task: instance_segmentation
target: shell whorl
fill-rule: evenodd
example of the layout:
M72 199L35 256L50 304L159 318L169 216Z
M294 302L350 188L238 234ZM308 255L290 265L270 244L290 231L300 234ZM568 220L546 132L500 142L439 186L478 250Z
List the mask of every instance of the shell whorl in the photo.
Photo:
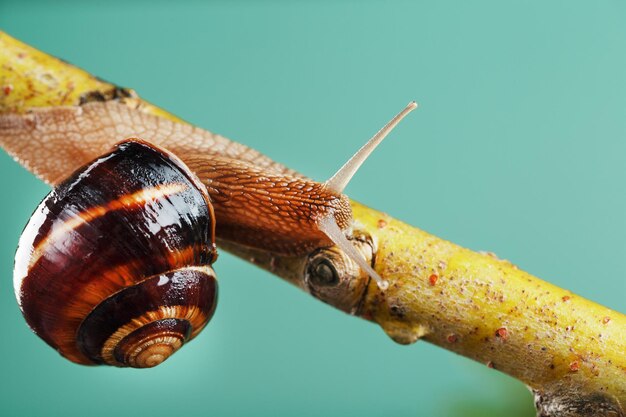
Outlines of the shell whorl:
M80 169L47 196L35 212L22 235L16 257L14 283L19 305L29 325L41 338L67 358L80 364L107 364L117 366L148 367L157 365L198 334L211 318L217 302L217 282L211 264L216 259L213 210L205 188L180 160L166 151L139 140L129 140L120 144L112 151Z

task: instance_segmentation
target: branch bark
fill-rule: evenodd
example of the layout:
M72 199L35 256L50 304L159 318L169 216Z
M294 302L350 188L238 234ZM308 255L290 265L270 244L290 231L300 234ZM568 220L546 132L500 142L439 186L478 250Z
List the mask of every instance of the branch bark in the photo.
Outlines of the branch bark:
M390 288L383 292L336 248L321 248L303 257L282 257L272 253L254 250L227 242L220 242L223 248L277 275L337 308L379 324L392 339L401 344L409 344L422 339L490 366L521 380L535 392L539 416L624 416L626 403L626 316L543 281L490 254L473 252L431 235L375 210L353 201L355 225L355 246L371 260L376 271L390 283ZM33 124L31 112L41 109L83 105L89 102L119 102L135 112L169 120L176 124L185 122L140 98L132 90L123 89L94 77L86 72L24 44L0 31L0 115L0 145L34 173L39 169L28 157L28 136L17 143L11 133L17 119ZM316 280L315 269L320 258L330 262L341 279L332 285ZM111 144L123 138L111 137Z

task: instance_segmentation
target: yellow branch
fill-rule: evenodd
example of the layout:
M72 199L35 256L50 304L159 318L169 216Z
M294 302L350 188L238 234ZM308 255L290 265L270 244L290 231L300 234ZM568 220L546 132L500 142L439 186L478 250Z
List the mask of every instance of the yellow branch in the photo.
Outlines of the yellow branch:
M0 112L4 113L11 112L23 113L32 108L77 105L87 98L87 94L99 94L104 99L119 97L129 104L141 106L147 112L176 121L180 121L177 117L168 112L139 99L133 89L124 89L100 79L73 65L35 49L0 31Z
M536 393L540 415L592 416L623 416L626 403L626 316L545 282L492 255L473 252L438 238L353 201L356 235L362 237L363 251L369 249L376 271L390 283L389 289L382 292L340 256L334 247L325 252L341 276L346 277L345 286L329 289L318 287L310 280L311 257L288 258L223 243L228 250L284 278L336 307L377 323L398 343L412 343L420 338L493 367L519 379L531 387ZM121 89L94 77L84 71L34 49L0 32L0 113L13 112L22 113L35 108L82 104L88 97L105 100L116 99L140 111L179 121L176 117L140 99L130 90Z

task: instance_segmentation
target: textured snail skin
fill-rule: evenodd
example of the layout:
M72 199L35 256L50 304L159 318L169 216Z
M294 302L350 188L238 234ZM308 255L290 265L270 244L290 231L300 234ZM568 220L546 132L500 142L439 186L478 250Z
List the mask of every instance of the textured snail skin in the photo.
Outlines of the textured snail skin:
M167 152L141 141L130 140L75 173L47 196L37 209L23 233L16 256L14 283L19 304L29 325L41 338L67 358L80 364L107 364L117 366L150 367L160 363L197 334L211 318L217 302L217 282L211 264L215 260L214 217L206 190L182 162Z
M333 242L320 229L316 221L325 216L333 216L340 229L345 230L352 226L352 212L348 196L329 191L322 183L286 174L276 174L255 166L248 162L207 154L190 154L186 153L181 156L189 167L206 186L214 204L216 216L219 220L217 224L217 233L221 239L286 256L296 256L306 254L317 248L333 246Z

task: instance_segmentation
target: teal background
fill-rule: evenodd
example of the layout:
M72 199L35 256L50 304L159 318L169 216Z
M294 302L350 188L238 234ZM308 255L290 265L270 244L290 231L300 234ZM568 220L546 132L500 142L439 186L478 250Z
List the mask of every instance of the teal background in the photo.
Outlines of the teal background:
M135 88L141 95L194 123L251 146L318 180L326 179L387 120L413 98L421 104L362 168L346 192L352 197L442 237L477 250L490 250L543 278L617 310L624 311L626 264L626 4L622 1L271 1L105 2L0 0L0 28L14 36L119 84ZM22 227L48 188L1 152L0 257L0 311L3 321L0 349L0 415L5 416L300 416L431 416L532 417L532 397L521 383L479 364L422 342L408 347L395 344L374 325L338 312L270 275L222 252L216 268L220 278L220 306L210 326L192 343L159 368L143 371L82 367L66 362L28 330L15 303L11 281L13 256Z

